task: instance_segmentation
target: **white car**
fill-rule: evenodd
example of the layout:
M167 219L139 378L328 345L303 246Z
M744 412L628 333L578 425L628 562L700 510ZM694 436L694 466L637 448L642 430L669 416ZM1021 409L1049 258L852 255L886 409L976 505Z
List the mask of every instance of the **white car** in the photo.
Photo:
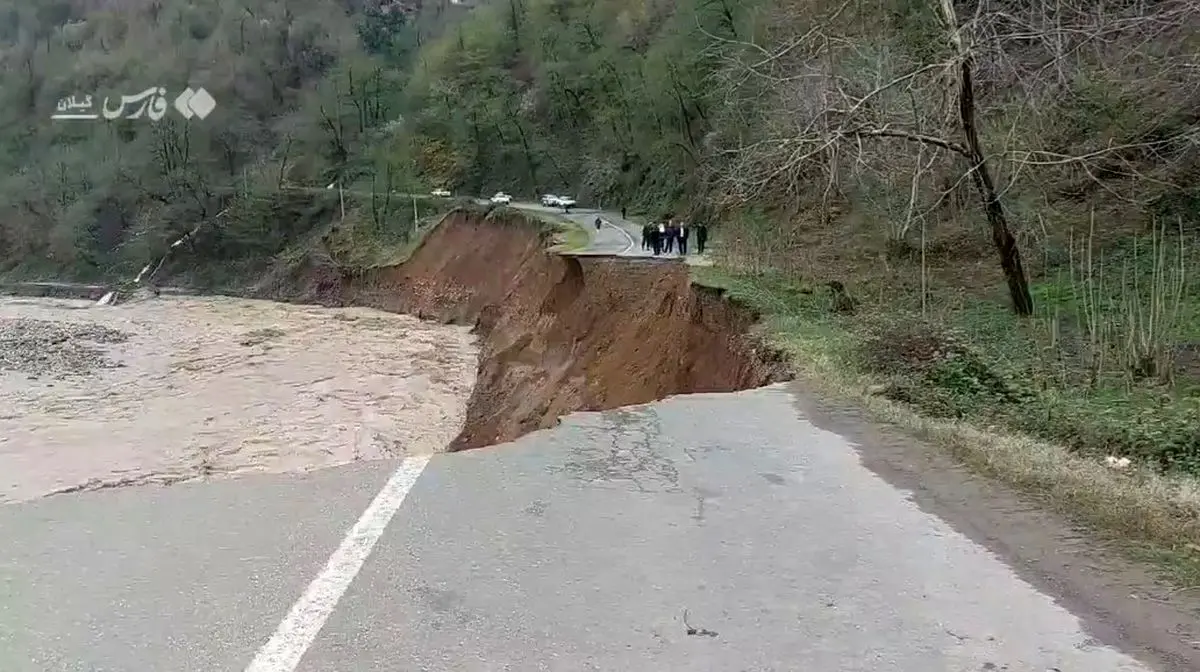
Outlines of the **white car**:
M447 198L451 196L450 190L438 188L440 189L435 189L430 193L434 197Z
M490 198L490 202L493 204L499 204L506 205L511 204L512 200L511 196L503 192L498 192Z
M573 198L565 196L558 196L556 206L561 207L565 210L569 209L575 206L577 202Z
M557 195L547 194L541 197L541 204L545 207L561 207L561 199Z

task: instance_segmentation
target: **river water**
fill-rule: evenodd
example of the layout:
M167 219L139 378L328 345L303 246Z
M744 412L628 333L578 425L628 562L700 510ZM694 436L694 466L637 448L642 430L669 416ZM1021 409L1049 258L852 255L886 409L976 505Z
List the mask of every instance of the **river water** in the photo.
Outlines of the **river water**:
M461 429L475 377L478 349L468 328L442 325L366 309L333 309L219 297L164 297L111 307L97 307L85 301L1 297L0 314L0 501L19 501L61 491L146 483L165 483L254 472L288 472L443 450Z

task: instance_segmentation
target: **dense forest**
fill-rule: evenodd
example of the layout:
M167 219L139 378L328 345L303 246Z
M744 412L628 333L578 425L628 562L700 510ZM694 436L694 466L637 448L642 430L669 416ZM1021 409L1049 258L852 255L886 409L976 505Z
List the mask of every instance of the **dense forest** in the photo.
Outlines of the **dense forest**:
M701 216L739 227L729 252L788 267L831 232L849 241L836 258L925 253L927 273L937 276L942 249L1024 249L1035 267L1048 244L1061 256L1068 230L1087 229L1094 212L1103 236L1194 217L1200 197L1195 184L1197 11L1192 3L1067 3L910 0L799 3L776 0L498 0L482 3L357 0L282 2L40 0L3 7L3 179L0 196L9 215L0 225L1 263L34 272L102 275L130 267L173 236L222 213L208 243L220 257L271 253L292 232L269 211L280 186L342 184L423 190L436 185L475 195L499 188L526 195L565 189L590 202ZM188 85L205 86L219 103L213 117L187 122L177 116L87 124L50 121L57 100L72 94L117 95L160 85L174 92ZM969 76L970 114L958 110L963 69Z
M1012 230L1037 239L1086 222L1092 209L1106 219L1191 218L1200 194L1195 185L1197 12L1192 3L1011 3L893 0L816 3L710 0L499 0L478 5L365 0L282 2L41 0L9 4L3 11L3 201L9 214L0 228L5 263L40 264L59 272L110 272L219 211L270 218L242 202L284 185L369 184L372 180L419 190L436 184L474 195L501 188L524 195L567 189L592 202L686 211L764 225L776 251L795 247L807 229L874 230L893 254L916 248L919 237L964 236L963 223L987 216L972 178L977 150ZM72 94L117 95L160 85L176 92L188 84L207 87L219 104L212 118L187 122L177 116L98 123L51 122L57 100ZM957 111L959 64L969 69L973 97L969 133ZM275 231L236 237L227 253L255 253ZM986 223L964 234L986 241Z
M315 1L189 2L40 0L33 3L4 2L0 54L3 60L0 200L7 215L0 224L0 271L19 276L106 278L134 271L185 233L204 225L191 251L198 260L226 260L267 258L320 224L330 205L320 196L284 192L284 188L324 186L334 181L392 180L394 189L413 176L377 164L393 144L408 76L404 67L417 52L422 30L430 32L454 16L455 5L430 9L428 17L417 17L403 8ZM205 87L218 106L208 118L186 120L171 109L157 122L148 118L89 121L51 120L59 100L70 96L114 99L158 86L166 88L168 104L186 87ZM378 203L362 204L362 217L382 221Z
M1200 5L1186 0L1086 2L1082 0L483 0L289 0L32 0L0 0L0 115L0 272L9 276L104 278L133 273L184 233L200 228L186 263L246 270L327 233L332 222L365 238L405 238L413 205L386 195L445 187L461 194L570 192L584 202L656 218L667 212L712 224L718 268L775 282L760 294L770 310L791 311L789 325L810 325L940 356L954 349L922 332L904 335L893 326L933 323L975 352L951 366L880 361L877 347L862 365L927 380L926 388L892 394L935 414L998 420L1099 453L1112 447L1200 465L1194 385L1200 378L1200 301L1187 279L1199 248L1192 242L1200 212ZM203 85L219 104L209 118L60 123L49 119L63 96L132 94L157 85L174 92ZM867 318L832 323L801 305L823 282L847 287ZM1016 410L1032 393L1054 410L1038 417ZM325 192L327 184L343 184L355 197L342 204Z

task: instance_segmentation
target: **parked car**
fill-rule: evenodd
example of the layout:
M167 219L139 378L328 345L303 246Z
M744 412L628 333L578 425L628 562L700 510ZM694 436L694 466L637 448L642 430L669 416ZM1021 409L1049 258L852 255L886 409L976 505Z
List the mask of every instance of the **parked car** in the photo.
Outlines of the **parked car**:
M432 190L431 195L434 197L447 198L451 196L451 192L449 190L441 188Z
M512 200L511 196L503 192L498 192L490 198L490 202L493 204L497 204L506 205L511 204Z
M565 212L568 211L577 204L576 203L575 199L565 196L558 196L556 205L563 208Z
M541 204L545 207L561 207L561 199L557 195L547 194L541 197Z

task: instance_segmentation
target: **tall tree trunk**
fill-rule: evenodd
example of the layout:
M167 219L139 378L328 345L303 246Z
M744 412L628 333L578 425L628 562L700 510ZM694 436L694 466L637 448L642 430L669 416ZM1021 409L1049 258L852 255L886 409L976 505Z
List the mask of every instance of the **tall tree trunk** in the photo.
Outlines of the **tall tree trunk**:
M970 64L965 59L961 65L960 102L960 117L972 163L971 176L982 202L991 233L993 245L999 256L1001 265L1008 287L1014 311L1020 315L1027 316L1032 314L1034 309L1033 302L1017 241L1011 230L979 141L975 120L974 100Z
M987 163L978 134L972 72L972 55L963 42L954 9L952 0L940 0L940 8L952 44L956 50L959 61L959 89L958 93L960 122L965 137L967 153L972 164L971 171L972 180L979 194L991 232L993 245L999 256L1001 267L1007 283L1014 312L1023 316L1032 315L1034 308L1032 297L1016 240L1011 230Z

